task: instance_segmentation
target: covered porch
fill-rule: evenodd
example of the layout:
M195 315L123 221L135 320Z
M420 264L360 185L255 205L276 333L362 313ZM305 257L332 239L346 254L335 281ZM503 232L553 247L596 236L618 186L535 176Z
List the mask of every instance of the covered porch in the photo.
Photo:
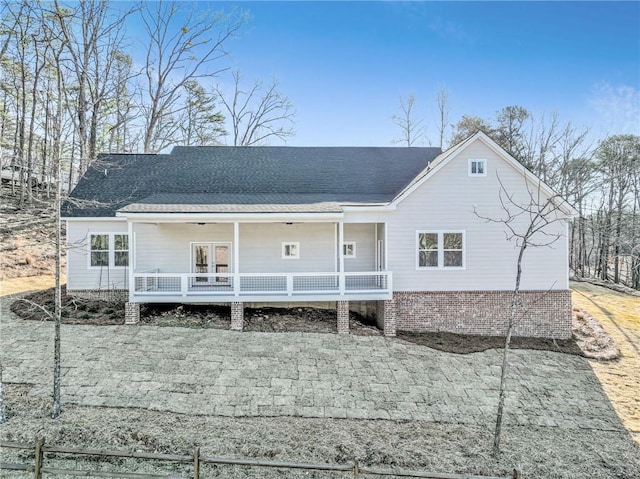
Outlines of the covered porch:
M346 311L348 323L348 301L385 301L393 299L392 273L386 269L386 223L345 223L341 212L307 214L208 214L195 216L187 214L157 215L126 213L129 236L129 309L134 311L139 303L228 303L232 305L232 317L236 317L234 329L241 329L243 303L281 303L327 301L336 302L338 313Z

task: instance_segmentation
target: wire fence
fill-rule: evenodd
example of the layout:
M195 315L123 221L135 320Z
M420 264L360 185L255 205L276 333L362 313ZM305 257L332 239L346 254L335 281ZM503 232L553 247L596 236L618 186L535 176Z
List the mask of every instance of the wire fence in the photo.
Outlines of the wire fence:
M361 465L356 461L339 464L298 463L244 458L226 458L201 455L198 447L189 455L166 454L73 448L46 445L44 438L37 438L33 444L1 441L0 446L3 452L0 467L4 479L31 477L38 479L54 476L60 478L84 477L138 479L203 479L212 477L237 478L264 478L279 477L296 478L339 479L343 478L364 479L379 477L449 479L521 479L521 473L514 469L511 474L500 476L428 472L396 468L385 469Z

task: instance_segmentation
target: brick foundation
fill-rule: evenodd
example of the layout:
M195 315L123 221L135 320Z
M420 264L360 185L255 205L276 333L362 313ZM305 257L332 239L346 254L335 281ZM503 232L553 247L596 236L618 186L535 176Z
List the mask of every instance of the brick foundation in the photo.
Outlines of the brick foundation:
M94 290L68 290L66 295L88 300L100 300L112 302L116 302L127 301L129 296L128 290L112 289L104 289L102 290L96 289Z
M242 302L231 302L231 322L230 329L236 331L243 331L244 306Z
M506 334L510 304L511 304L512 291L463 291L459 292L394 292L396 324L397 330L416 331L449 332L480 335L501 336ZM519 312L514 331L514 336L541 337L561 339L571 338L571 294L569 290L555 290L551 291L521 291Z
M138 324L140 320L140 304L136 303L126 302L125 305L125 324L131 325Z
M349 334L349 301L336 301L337 325L337 330L339 334Z
M379 329L383 330L385 336L396 336L396 313L395 300L391 300L377 301L376 318L376 322Z

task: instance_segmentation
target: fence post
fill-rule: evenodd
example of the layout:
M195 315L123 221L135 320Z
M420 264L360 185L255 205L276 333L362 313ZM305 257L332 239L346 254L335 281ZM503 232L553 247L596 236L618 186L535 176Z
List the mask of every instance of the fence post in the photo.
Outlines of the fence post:
M513 479L521 479L521 472L516 469L514 469L513 472Z
M199 479L199 467L200 463L199 452L199 448L194 449L194 479Z
M353 472L354 474L354 479L358 479L359 477L359 468L357 460L354 460Z
M34 477L36 479L41 479L41 470L43 459L43 453L42 448L44 444L45 439L44 438L36 438L35 447L35 454Z

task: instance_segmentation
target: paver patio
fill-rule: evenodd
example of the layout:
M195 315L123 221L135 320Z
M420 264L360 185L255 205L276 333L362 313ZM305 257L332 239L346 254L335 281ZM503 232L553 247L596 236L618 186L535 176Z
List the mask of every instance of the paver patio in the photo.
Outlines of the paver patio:
M466 355L445 353L392 338L310 333L265 333L144 326L90 326L62 325L62 403L95 406L144 408L181 413L232 416L285 416L421 420L492 425L495 417L501 358L501 352L494 350ZM512 367L509 379L506 424L621 430L622 426L585 358L550 352L517 350L512 352ZM53 323L22 321L9 311L10 298L3 298L0 328L0 349L4 382L33 384L29 394L44 397L50 395L52 385Z

